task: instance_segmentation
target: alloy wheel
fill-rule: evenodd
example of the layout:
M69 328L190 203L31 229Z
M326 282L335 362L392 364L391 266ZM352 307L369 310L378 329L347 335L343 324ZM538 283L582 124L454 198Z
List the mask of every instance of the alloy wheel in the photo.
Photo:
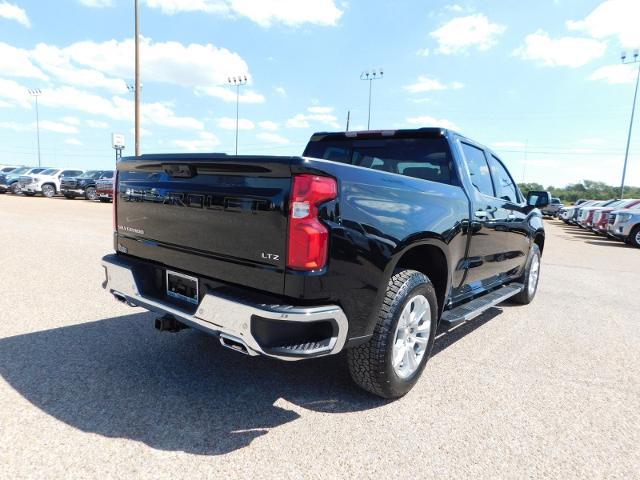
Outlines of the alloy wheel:
M401 378L407 378L414 374L421 364L427 348L431 331L431 310L427 298L422 295L417 295L408 301L401 313L395 332L392 353L392 363L395 373Z

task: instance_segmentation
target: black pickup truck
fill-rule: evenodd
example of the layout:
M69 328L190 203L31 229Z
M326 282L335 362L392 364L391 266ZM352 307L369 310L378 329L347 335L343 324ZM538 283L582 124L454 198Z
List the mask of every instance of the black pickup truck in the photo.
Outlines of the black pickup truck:
M229 156L222 154L170 154L122 158L117 167L114 245L116 252L102 258L106 273L105 288L122 302L160 312L155 328L176 331L189 326L218 336L223 345L249 355L263 354L287 361L333 354L347 350L346 358L353 379L367 391L392 399L406 394L417 381L428 360L438 325L452 326L468 320L508 298L526 305L535 297L545 237L540 210L550 199L537 196L532 206L525 200L505 167L494 152L454 132L436 127L410 130L327 133L314 134L301 157Z

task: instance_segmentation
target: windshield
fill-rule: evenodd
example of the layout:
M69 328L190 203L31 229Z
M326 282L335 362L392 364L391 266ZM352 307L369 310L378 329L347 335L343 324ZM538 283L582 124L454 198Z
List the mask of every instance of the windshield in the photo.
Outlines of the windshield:
M102 171L88 171L86 172L78 177L78 178L83 179L94 179L98 177L102 174Z
M16 169L15 167L6 167L1 170L2 173L7 173L12 171Z
M26 173L29 175L37 174L43 172L41 171L47 170L44 168L34 168L30 170Z
M27 167L23 167L15 169L10 173L14 174L21 174L25 173L29 171L29 168Z
M60 171L57 169L48 169L41 172L41 175L55 175L55 174Z

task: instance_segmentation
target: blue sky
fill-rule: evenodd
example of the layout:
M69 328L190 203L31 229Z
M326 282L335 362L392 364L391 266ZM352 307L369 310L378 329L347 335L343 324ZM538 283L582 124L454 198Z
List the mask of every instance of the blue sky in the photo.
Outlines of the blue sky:
M373 83L372 128L388 129L438 125L452 127L498 151L517 179L557 186L587 178L619 184L635 78L635 67L619 65L620 51L640 46L640 0L547 0L520 2L488 1L294 0L141 0L143 132L142 153L204 151L234 152L235 94L225 83L228 76L246 74L250 81L241 91L239 154L299 154L313 131L343 130L350 109L352 129L366 128L368 84L360 80L361 71L383 67L384 78ZM35 109L26 89L39 88L42 164L73 167L111 167L114 155L110 145L111 131L125 134L128 154L133 150L133 96L126 90L133 78L133 0L0 0L0 164L36 163ZM640 127L633 134L627 179L630 184L640 185Z

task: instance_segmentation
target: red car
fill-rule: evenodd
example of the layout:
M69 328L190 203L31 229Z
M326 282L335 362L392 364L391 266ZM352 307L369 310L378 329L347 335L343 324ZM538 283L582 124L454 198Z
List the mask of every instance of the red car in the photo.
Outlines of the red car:
M611 206L603 207L592 212L593 216L591 230L598 234L607 235L607 227L609 220L609 213L614 210L626 209L635 207L636 205L640 204L640 199L625 199Z
M114 176L112 171L97 180L96 181L96 193L101 203L102 202L108 202L113 199L114 187Z

